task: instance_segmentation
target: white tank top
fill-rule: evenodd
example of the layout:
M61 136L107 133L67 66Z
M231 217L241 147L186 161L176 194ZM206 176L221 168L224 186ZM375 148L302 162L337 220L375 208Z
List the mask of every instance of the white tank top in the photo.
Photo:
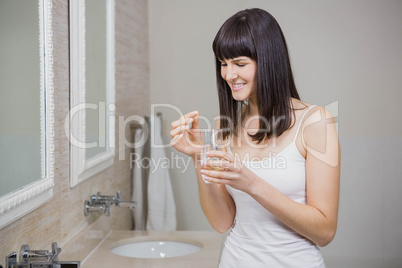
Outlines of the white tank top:
M297 233L284 224L248 194L226 185L227 190L234 200L236 207L236 214L234 223L226 240L219 267L224 268L263 268L269 267L278 268L321 268L325 267L319 248L311 241ZM243 161L244 165L260 177L291 199L302 204L306 204L305 177L305 159L300 153L295 142L303 119L308 110L315 106L311 106L302 116L296 134L292 143L279 153L258 162L251 162Z

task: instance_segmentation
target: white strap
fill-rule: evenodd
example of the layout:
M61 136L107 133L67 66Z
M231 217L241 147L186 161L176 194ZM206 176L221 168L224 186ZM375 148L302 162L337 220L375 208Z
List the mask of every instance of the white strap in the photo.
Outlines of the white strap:
M307 112L312 108L316 106L317 105L313 105L309 107L303 114L300 120L297 130L296 135L295 134L293 142L295 142L297 138L299 131L303 121L303 119Z

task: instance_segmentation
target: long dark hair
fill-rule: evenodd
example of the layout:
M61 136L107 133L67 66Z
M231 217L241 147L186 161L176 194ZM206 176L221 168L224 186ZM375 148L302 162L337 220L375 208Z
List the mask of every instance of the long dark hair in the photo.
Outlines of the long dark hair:
M291 110L294 114L291 98L300 99L294 81L286 41L279 25L273 16L264 10L255 8L241 11L229 18L220 28L213 42L213 49L215 57L217 84L219 99L220 117L220 127L226 130L225 137L229 136L228 129L236 133L240 128L241 120L239 121L242 109L245 104L234 99L228 84L221 76L221 60L231 59L242 56L246 56L257 62L257 93L259 120L259 129L257 133L249 136L258 143L274 135L279 136L285 131L292 127Z

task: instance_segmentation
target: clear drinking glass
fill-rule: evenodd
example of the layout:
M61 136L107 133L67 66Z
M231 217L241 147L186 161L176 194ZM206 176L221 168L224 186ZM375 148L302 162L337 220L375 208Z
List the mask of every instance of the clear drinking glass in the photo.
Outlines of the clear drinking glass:
M229 138L225 141L223 138L223 131L220 129L200 129L201 152L196 155L197 159L197 164L200 164L200 167L208 161L211 163L218 165L220 158L214 157L209 157L205 154L209 151L214 150L218 150L225 151L225 149L229 143ZM210 166L211 169L218 170L225 170L218 166L213 167ZM204 179L204 175L201 175L205 183L211 183Z

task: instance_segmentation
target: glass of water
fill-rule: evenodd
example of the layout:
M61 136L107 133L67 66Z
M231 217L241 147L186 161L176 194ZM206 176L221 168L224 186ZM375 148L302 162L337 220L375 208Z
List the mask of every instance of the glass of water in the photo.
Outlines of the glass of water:
M208 166L212 169L221 171L225 169L218 166L220 159L217 157L209 157L205 154L209 151L214 150L225 151L225 149L229 143L229 136L226 141L223 138L223 130L219 129L200 129L200 134L199 132L200 137L201 147L200 153L196 155L197 161L200 165L200 167L208 162L213 165ZM201 175L205 183L211 183L204 179L204 175Z

